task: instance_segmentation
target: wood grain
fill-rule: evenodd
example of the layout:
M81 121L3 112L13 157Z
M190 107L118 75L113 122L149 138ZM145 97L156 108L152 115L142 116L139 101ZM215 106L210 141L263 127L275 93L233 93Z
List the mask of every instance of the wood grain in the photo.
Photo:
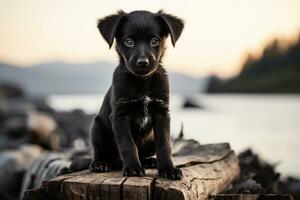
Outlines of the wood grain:
M192 154L187 156L181 156L173 157L174 164L182 169L183 175L182 180L176 181L157 177L157 169L147 169L145 177L123 177L120 171L105 173L90 173L88 170L58 177L51 180L45 181L40 188L34 190L28 191L24 194L25 199L32 199L29 197L43 197L43 199L51 199L110 200L118 199L129 200L151 200L155 199L178 200L184 200L205 199L217 194L229 186L233 180L239 176L239 165L237 156L230 148L229 144L212 144L201 146L201 151L196 154Z

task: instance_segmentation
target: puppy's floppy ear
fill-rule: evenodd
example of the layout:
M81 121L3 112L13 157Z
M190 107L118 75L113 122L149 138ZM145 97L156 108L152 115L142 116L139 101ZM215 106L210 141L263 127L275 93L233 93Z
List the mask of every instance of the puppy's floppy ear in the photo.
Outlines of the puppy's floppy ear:
M175 47L176 42L180 36L184 27L184 23L183 20L177 17L166 13L162 10L159 10L157 14L158 17L162 19L167 26L171 39L172 45Z
M108 44L110 49L111 47L116 33L121 20L126 14L124 11L120 10L117 14L111 15L104 18L98 20L98 24L97 26L101 34Z

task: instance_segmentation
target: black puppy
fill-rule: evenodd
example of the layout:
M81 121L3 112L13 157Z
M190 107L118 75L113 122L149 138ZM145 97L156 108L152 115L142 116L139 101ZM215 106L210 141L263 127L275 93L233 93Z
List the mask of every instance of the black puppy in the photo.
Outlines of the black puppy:
M163 12L153 13L146 11L135 11L128 14L120 10L117 14L108 16L103 19L99 20L98 25L100 32L111 48L114 38L116 39L116 49L118 53L120 62L113 75L113 82L106 95L99 113L94 119L91 134L91 139L94 151L94 157L89 170L96 172L103 172L123 167L123 175L128 176L141 176L145 175L143 167L149 163L148 157L153 156L156 152L158 172L160 176L172 179L180 179L182 176L181 170L174 167L171 157L170 136L169 95L169 86L168 77L165 69L161 66L161 62L165 49L166 38L170 35L173 47L180 36L184 25L182 20L176 17Z

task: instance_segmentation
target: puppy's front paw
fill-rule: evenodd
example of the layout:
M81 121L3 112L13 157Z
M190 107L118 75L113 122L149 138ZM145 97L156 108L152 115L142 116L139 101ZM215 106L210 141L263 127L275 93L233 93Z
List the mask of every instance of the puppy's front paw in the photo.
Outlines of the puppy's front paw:
M123 176L145 176L145 170L140 166L126 166L128 167L124 167L123 170Z
M164 178L166 178L176 180L180 180L182 177L182 172L179 168L171 167L165 167L167 168L158 169L159 175L160 176Z
M90 167L90 171L95 172L110 172L112 169L112 167L110 163L102 161L97 160L93 160L91 163L89 169Z

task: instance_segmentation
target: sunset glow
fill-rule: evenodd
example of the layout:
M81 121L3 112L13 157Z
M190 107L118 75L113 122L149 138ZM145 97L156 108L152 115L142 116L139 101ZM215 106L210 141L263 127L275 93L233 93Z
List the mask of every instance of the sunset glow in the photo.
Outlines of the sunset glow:
M197 0L189 1L158 0L148 1L141 1L135 0L129 1L113 0L105 1L93 0L86 1L72 0L49 0L45 1L35 0L0 0L0 61L22 65L29 65L38 63L58 60L66 62L93 62L99 60L103 60L116 63L117 61L114 50L109 50L108 46L101 37L96 27L97 19L122 9L127 12L134 10L149 10L155 12L160 9L181 17L186 22L185 29L175 48L169 43L168 51L166 55L165 64L169 70L178 71L196 76L203 76L214 73L224 76L229 76L237 73L242 62L248 52L258 53L261 48L269 41L276 37L292 39L298 36L300 29L300 0L252 0L246 1L224 0L201 1Z

